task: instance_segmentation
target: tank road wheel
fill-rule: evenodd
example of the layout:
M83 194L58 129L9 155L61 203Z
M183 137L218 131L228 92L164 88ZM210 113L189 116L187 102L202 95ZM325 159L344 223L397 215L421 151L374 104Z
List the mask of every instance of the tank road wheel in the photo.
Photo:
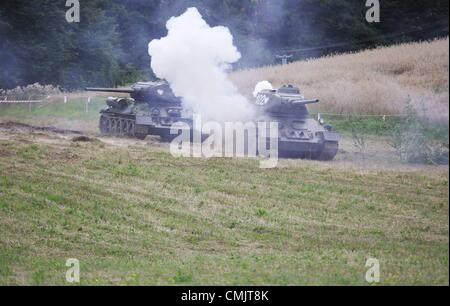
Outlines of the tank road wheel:
M147 134L137 133L135 133L135 137L140 140L145 140L147 136Z
M130 120L126 119L123 119L122 122L123 127L122 128L122 133L125 137L126 136L129 134L129 125L128 121Z
M145 140L148 134L148 127L143 125L136 125L135 123L134 128L134 136L140 140Z
M128 135L129 132L128 121L127 119L123 119L123 123L122 121L123 127L123 134L124 136Z
M126 123L125 119L119 119L118 124L118 134L121 136L126 134Z
M125 119L121 119L121 135L125 136L127 133L127 120Z
M117 137L118 131L119 120L115 118L113 119L112 120L112 133L115 137L116 135Z
M106 135L110 133L110 122L108 117L102 115L100 118L99 125L99 127L101 134Z
M110 135L115 135L115 120L114 118L110 118Z
M117 136L121 136L122 134L122 119L118 118L117 121L117 128L116 132Z
M121 121L123 121L119 118L117 119L116 120L116 135L119 136L121 135Z
M113 134L113 127L114 121L113 123L113 118L109 118L108 121L108 134L111 135Z
M135 122L133 119L119 118L112 118L108 116L101 115L99 122L99 128L102 135L125 136L135 137ZM140 139L143 139L148 135L144 132L148 130L144 127L140 134Z
M338 151L338 142L325 142L323 151L319 153L316 159L322 161L329 161L333 160L336 155Z
M124 121L125 127L125 132L124 132L126 136L131 136L133 132L132 131L132 120L129 119L125 119L125 123Z
M132 137L134 136L134 124L133 120L128 119L126 120L125 121L126 130L125 133L126 135Z

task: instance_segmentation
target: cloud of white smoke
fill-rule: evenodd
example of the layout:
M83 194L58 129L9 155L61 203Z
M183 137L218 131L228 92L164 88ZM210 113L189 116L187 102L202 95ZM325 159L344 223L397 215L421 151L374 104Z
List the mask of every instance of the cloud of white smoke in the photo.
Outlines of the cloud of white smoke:
M272 84L268 81L264 80L257 83L254 90L253 95L256 98L259 93L264 90L273 90L273 88Z
M227 71L232 63L236 62L240 59L241 55L233 43L233 37L228 28L220 26L211 28L204 20L196 8L189 8L185 13L177 17L172 17L166 24L168 35L160 39L155 39L149 43L149 54L152 58L151 66L157 77L167 80L175 94L182 98L187 107L198 113L208 120L225 121L247 120L252 118L252 108L250 103L238 93L237 89L227 77Z

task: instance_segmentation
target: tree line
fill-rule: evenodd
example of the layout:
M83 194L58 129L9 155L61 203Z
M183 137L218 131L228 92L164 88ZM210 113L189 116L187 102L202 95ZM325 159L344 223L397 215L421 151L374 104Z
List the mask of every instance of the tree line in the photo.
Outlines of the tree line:
M182 14L187 7L196 6L210 25L224 25L229 27L243 56L235 68L243 68L274 64L278 61L276 55L292 55L293 60L322 56L332 53L352 51L371 47L415 40L425 40L448 35L448 0L381 0L380 23L368 23L365 18L367 9L365 0L158 0L80 0L80 23L69 23L66 19L66 0L1 0L0 8L0 88L8 88L35 83L58 85L68 90L81 88L88 85L97 86L117 86L140 80L153 78L147 48L148 41L166 35L165 24L169 17Z

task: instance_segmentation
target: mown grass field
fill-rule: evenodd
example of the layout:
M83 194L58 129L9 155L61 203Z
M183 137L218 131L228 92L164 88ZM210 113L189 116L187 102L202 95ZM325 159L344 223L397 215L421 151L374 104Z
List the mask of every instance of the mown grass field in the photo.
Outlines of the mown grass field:
M425 169L402 171L358 169L346 169L332 164L303 161L281 163L279 169L261 170L255 160L214 159L210 160L173 158L165 149L140 142L125 140L119 145L108 144L107 138L90 142L75 142L54 134L41 132L21 133L12 131L0 133L0 284L65 284L66 258L78 258L81 263L81 284L196 285L254 285L258 284L291 285L335 284L367 285L365 262L370 256L379 259L381 266L381 284L449 284L449 232L448 173L446 169L430 167Z

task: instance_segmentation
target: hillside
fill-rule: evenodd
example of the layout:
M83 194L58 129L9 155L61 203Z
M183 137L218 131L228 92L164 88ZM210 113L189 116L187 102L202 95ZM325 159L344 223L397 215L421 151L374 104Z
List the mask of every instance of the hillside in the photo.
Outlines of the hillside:
M331 56L306 61L294 62L285 66L273 66L236 72L232 74L232 79L242 93L252 93L257 81L268 80L276 86L284 84L295 84L300 86L306 96L319 98L321 102L319 110L332 113L386 114L402 114L408 98L421 111L425 107L428 118L448 125L449 102L449 38L430 42L402 44L397 46L381 48L355 53Z
M190 7L196 7L211 26L228 26L243 57L238 66L248 67L272 64L276 60L275 55L283 49L302 48L314 48L326 45L341 44L340 50L358 50L383 43L392 44L399 40L410 41L430 39L448 34L449 0L414 0L405 4L405 0L392 0L381 6L382 26L373 26L363 18L367 9L364 1L344 0L322 1L300 0L251 0L246 1L228 0L85 0L81 8L83 27L75 27L64 18L67 8L58 1L40 0L1 0L0 5L0 33L2 40L0 47L0 90L36 83L59 85L65 88L80 89L87 86L106 87L128 84L154 75L149 69L148 42L166 35L166 21L173 16L178 16ZM328 48L302 54L293 54L297 59L333 52L336 48Z
M78 258L81 264L81 284L184 285L270 285L354 284L365 285L366 259L374 257L380 260L382 284L448 284L449 225L448 220L448 169L432 167L404 168L362 168L307 161L281 161L278 169L262 171L255 160L213 159L209 160L173 158L164 146L152 139L145 142L126 139L93 138L85 142L76 141L79 135L68 132L31 128L23 125L1 124L0 129L0 272L0 284L65 284L66 263L67 258Z

